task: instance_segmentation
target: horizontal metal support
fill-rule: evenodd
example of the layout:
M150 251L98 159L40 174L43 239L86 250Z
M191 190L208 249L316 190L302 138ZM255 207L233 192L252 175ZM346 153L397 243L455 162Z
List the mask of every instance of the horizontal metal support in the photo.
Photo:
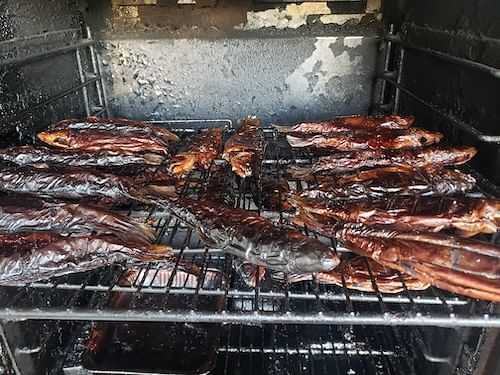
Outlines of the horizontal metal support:
M101 285L87 285L83 287L76 284L70 284L32 283L29 287L40 289L77 290L106 293L110 292L133 293L140 292L144 294L167 295L183 295L190 296L195 295L215 297L227 295L228 298L247 299L255 297L255 290L241 290L233 289L226 291L222 289L215 289L175 288L140 286L117 286L112 287ZM320 294L310 293L279 292L273 291L267 292L259 291L259 298L268 299L284 299L288 298L294 300L309 300L313 301L317 300L333 302L346 302L348 297L352 302L377 303L381 301L385 303L406 304L414 303L420 305L442 305L443 301L436 297L416 296L411 299L403 295L384 295L379 297L375 294L351 294L347 297L344 293L324 293ZM466 305L470 302L460 299L453 300L451 299L446 301L447 305L454 306L461 306Z
M500 69L481 63L470 60L465 58L459 57L443 52L428 48L416 46L407 42L403 41L399 34L393 35L387 34L384 39L400 45L407 49L414 50L427 54L451 63L464 66L470 68L489 74L494 77L500 79Z
M225 311L217 312L155 310L138 311L134 310L110 310L72 309L16 309L6 308L0 310L0 319L8 321L33 320L97 321L150 322L195 323L256 324L310 324L372 325L395 326L436 326L452 328L461 327L485 327L500 328L500 317L487 315L479 316L466 316L450 314L446 315L430 315L399 313L374 314L368 313L309 313L305 314L292 312L283 313L241 312L229 312Z
M89 46L94 44L96 42L90 39L82 39L80 42L62 47L31 55L23 57L1 60L0 61L0 67L21 66L25 65L42 60L52 57L68 53L76 50L80 48Z
M368 356L391 356L395 354L393 351L367 350L352 347L348 344L338 343L334 343L334 347L324 347L328 345L317 344L315 347L303 348L255 348L227 347L223 346L217 349L219 352L234 353L248 353L276 355L278 354L299 355L335 355Z
M2 41L0 41L0 47L11 44L17 44L30 41L37 39L46 39L51 38L55 36L60 35L71 33L77 34L82 32L81 28L67 28L69 29L64 29L52 31L45 32L43 33L26 36L21 37L17 37Z
M461 120L455 116L451 114L446 113L439 109L434 105L422 99L412 92L406 88L396 82L389 76L385 75L382 75L377 78L382 79L396 87L402 92L423 105L445 118L459 126L459 127L473 136L477 139L483 142L488 143L500 144L500 136L488 135L483 133L469 124Z
M84 82L80 84L76 85L57 94L39 103L33 105L29 107L29 109L23 111L16 114L11 117L7 118L7 122L14 120L22 119L27 117L35 111L39 109L49 105L87 86L93 83L98 81L101 77L95 77Z
M192 127L188 130L197 131L193 126L199 124L205 125L206 124L223 124L229 129L233 129L233 121L230 119L180 119L176 120L161 120L145 121L148 123L158 125L165 125L174 126L185 125L188 127ZM181 127L177 129L182 129Z
M305 1L289 0L258 0L255 2L260 3L301 3ZM307 0L307 2L356 2L360 3L364 0Z

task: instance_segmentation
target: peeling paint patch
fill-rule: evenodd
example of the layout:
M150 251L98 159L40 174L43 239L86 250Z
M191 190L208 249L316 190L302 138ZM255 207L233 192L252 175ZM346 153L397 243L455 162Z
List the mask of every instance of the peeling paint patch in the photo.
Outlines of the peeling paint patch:
M351 56L346 50L338 55L333 54L336 49L334 45L339 38L333 37L326 38L317 38L314 51L293 73L288 76L285 82L288 88L285 99L288 105L299 106L304 104L304 92L309 92L309 100L315 101L319 98L333 98L342 100L344 96L344 90L340 88L332 91L332 82L347 76L360 74L362 59L361 55Z
M380 11L381 7L381 0L368 0L367 3L366 8L366 12L369 13L375 13Z
M344 38L344 46L350 48L355 48L361 45L363 40L363 37L359 36L347 36L345 37Z
M283 9L272 9L254 12L254 11L247 12L247 23L244 25L240 25L238 28L246 30L254 30L267 27L275 27L279 29L291 28L294 29L307 24L307 16L331 14L331 11L326 2L309 2L311 3L293 4L289 4Z
M343 25L350 21L352 22L359 23L359 22L365 14L327 14L329 15L324 15L320 17L320 21L324 24L332 24Z
M319 16L319 21L324 24L333 24L341 26L349 22L357 24L366 14L332 14L331 9L327 6L327 2L306 2L301 4L289 4L284 8L276 8L263 11L251 11L247 12L247 20L246 24L237 25L236 29L247 30L255 30L268 27L274 27L278 29L287 29L285 28L295 29L307 24L307 20L309 16ZM367 3L367 13L375 13L379 11L381 4L380 0L369 0Z

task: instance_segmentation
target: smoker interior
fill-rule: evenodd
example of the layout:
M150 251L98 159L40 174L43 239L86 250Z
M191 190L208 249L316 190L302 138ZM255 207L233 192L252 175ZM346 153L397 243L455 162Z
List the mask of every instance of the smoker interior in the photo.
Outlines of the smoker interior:
M92 115L124 117L154 121L179 133L185 143L203 127L222 126L229 137L241 117L259 115L265 124L327 119L338 115L376 113L414 114L421 127L443 132L447 143L475 145L480 151L467 170L479 180L477 194L499 196L500 140L498 95L500 88L500 28L497 18L500 8L494 1L472 2L421 1L415 4L402 1L342 1L301 3L257 1L198 1L196 5L179 5L166 1L96 1L56 0L45 3L6 0L0 4L0 117L3 146L34 143L34 134L59 119ZM404 291L395 295L361 292L309 282L290 285L266 281L254 288L246 286L233 268L234 259L217 249L207 248L195 233L164 213L131 206L129 214L154 223L158 242L172 244L181 259L196 262L206 273L213 268L223 272L221 285L205 285L203 277L195 286L175 285L173 276L161 288L154 283L161 271L150 265L153 281L140 278L129 283L118 282L125 268L121 265L18 287L0 288L1 356L3 373L28 374L88 374L85 347L92 325L106 323L145 333L144 324L151 324L153 336L143 336L152 346L142 359L146 370L164 354L154 344L166 339L181 352L179 362L196 362L196 356L183 358L182 352L204 351L201 361L213 374L327 374L456 374L494 374L499 365L494 354L498 353L500 317L495 304L472 300L433 288L423 292ZM267 144L260 176L279 180L287 164L308 164L312 155L292 150L271 128L265 130ZM234 183L228 194L236 206L258 211L279 223L287 223L287 213L266 211L259 205L261 186L253 180ZM200 194L205 188L210 171L189 175L185 194ZM215 339L205 346L180 335L187 326L205 337L208 327ZM114 310L109 303L114 292L129 293L131 302L128 309ZM330 239L317 236L340 252L347 251ZM110 344L106 353L111 362L118 344ZM117 358L110 373L124 373ZM483 238L499 244L499 235ZM290 180L289 184L304 188L303 182Z

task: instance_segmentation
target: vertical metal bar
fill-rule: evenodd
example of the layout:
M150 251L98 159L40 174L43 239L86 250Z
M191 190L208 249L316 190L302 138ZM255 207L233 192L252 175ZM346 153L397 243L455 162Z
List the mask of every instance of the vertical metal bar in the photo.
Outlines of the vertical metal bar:
M90 55L91 59L92 69L92 73L96 75L98 74L96 59L95 51L92 45L90 45L89 48ZM104 103L103 102L102 93L100 83L102 82L98 81L100 82L96 82L96 88L98 99L98 103L100 107L103 107ZM89 28L89 27L86 28L87 32L87 36L90 40L91 36L91 32Z
M399 85L401 84L404 64L405 56L405 49L401 45L400 50L399 59L398 64L397 77L396 81L398 85L395 86L395 94L394 103L393 114L398 114L399 112L400 100L401 89L400 91Z
M85 78L82 65L81 54L80 49L76 49L75 53L76 55L77 64L79 77L82 84L85 82ZM84 103L86 114L88 116L90 116L90 110L89 103L88 90L86 86L82 86L82 92Z
M8 356L10 361L10 365L12 366L12 369L16 375L22 375L22 374L18 366L14 355L11 349L5 333L4 324L4 322L0 322L0 337L3 343L3 345Z
M388 71L389 70L391 51L392 53L392 45L393 45L392 41L388 40L387 39L385 46L385 52L383 70L384 73ZM382 80L381 85L379 100L379 105L383 105L387 87L387 82L383 81ZM389 25L389 33L390 35L394 34L394 24Z
M101 62L98 54L95 53L94 45L90 45L89 47L93 69L93 72L99 77L99 81L96 84L97 92L99 101L99 105L103 108L106 114L106 118L110 116L108 105L106 92L104 83L102 75ZM86 30L88 39L92 39L91 29L87 26Z

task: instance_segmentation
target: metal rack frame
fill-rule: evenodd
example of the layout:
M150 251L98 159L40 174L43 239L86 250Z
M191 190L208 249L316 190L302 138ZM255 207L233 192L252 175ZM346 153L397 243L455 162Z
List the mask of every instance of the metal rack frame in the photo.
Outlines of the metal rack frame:
M377 75L376 79L383 82L378 97L375 101L378 108L384 110L390 110L396 115L399 111L400 97L403 93L422 105L451 122L481 142L500 145L500 136L486 134L452 114L443 111L442 109L420 97L407 88L402 85L402 76L406 50L415 50L425 54L433 58L439 59L455 65L460 65L489 75L495 79L500 79L500 69L495 67L428 48L419 47L407 42L404 38L401 33L396 33L393 24L390 24L387 32L382 39L384 47L384 55L383 70ZM385 103L385 99L387 84L394 86L394 99L389 103ZM390 71L390 58L396 46L400 48L395 63L396 68Z
M34 103L27 109L14 114L6 119L6 121L24 120L37 110L44 108L74 93L81 91L84 103L85 112L87 116L102 116L109 117L109 109L104 81L103 81L100 57L95 50L95 44L89 27L86 27L83 31L79 28L67 29L39 34L27 37L11 39L0 43L0 47L5 46L8 50L13 43L31 43L35 40L46 40L52 38L63 38L66 44L51 49L29 54L24 54L16 50L13 57L0 59L0 68L19 67L67 54L74 53L78 77L80 83L51 96ZM96 99L89 94L88 88L95 84Z

